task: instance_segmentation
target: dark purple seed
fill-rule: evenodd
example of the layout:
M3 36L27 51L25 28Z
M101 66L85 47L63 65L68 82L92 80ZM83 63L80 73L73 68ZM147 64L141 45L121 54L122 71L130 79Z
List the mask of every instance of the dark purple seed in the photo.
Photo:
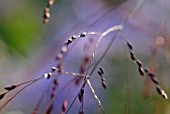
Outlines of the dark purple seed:
M136 60L136 65L137 63L138 67L142 67L142 64L140 60Z
M84 93L84 88L81 88L81 89L78 96L80 102L82 102Z
M104 73L104 71L100 66L99 70L100 70L103 75Z
M164 99L168 99L167 95L164 93L163 92L162 96Z
M137 60L136 59L136 58L133 52L130 52L130 56L133 61Z
M79 36L81 37L85 37L86 36L86 32L84 32Z
M160 94L164 99L168 99L168 97L166 93L164 91L160 86L157 86L156 91L157 89L158 94Z
M102 75L101 71L98 71L98 73L101 77Z
M52 75L51 71L49 74L48 72L47 79L50 79Z
M70 44L68 42L64 44L68 46Z
M0 95L0 100L2 100L6 94L7 93L4 93Z
M48 75L47 79L50 79L50 76Z
M83 95L80 93L79 92L78 98L81 103L83 99Z
M53 72L57 71L56 70L56 67L52 67L51 70Z
M72 40L75 40L77 38L74 34L72 37Z
M15 85L13 85L9 87L5 87L4 89L10 91L16 88L18 86Z
M46 12L45 14L44 12L44 18L46 19L50 18L50 13Z
M103 76L101 80L103 81L106 81Z
M103 79L102 84L103 88L106 89L107 87L106 81L104 80Z
M148 73L148 76L153 77L154 77L156 76L152 73Z
M66 99L63 103L62 107L62 111L65 112L67 107L67 102Z
M87 63L91 60L90 59L87 55L84 59L85 63Z
M139 67L138 70L141 76L144 76L144 71L142 67Z
M68 46L71 42L72 44L72 39L69 39L66 44Z
M160 86L156 86L158 87L156 88L158 93L162 95L162 88Z
M148 68L145 68L144 71L148 74L149 71Z
M83 96L84 92L84 88L83 87L80 91L80 92Z
M68 39L68 41L70 44L73 40L72 39Z
M59 84L58 79L55 79L54 82L55 85L58 85Z
M128 42L127 41L127 45L130 50L134 50L133 49L132 45Z
M151 76L151 80L156 84L159 84L158 79L154 76L152 78Z

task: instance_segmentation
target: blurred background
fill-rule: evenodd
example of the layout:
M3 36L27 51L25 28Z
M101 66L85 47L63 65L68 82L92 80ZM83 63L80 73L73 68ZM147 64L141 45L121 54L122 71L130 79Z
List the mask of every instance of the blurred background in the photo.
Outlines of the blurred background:
M121 24L124 19L130 14L125 24L123 32L126 39L133 44L136 55L142 61L143 65L150 68L156 75L160 82L160 84L169 95L170 87L169 79L170 71L170 25L169 21L170 17L169 13L170 9L170 0L56 0L50 11L52 13L48 24L43 24L43 11L47 4L47 0L0 0L0 91L3 92L3 87L15 84L41 76L44 73L50 70L51 66L56 65L55 57L69 37L75 34L80 34L84 31L91 31L102 32L115 25ZM100 65L104 70L108 87L105 91L101 85L101 81L96 71L93 75L91 81L102 103L107 114L152 114L170 114L170 104L169 100L165 100L157 94L154 84L146 77L140 77L136 65L129 59L129 55L126 47L122 42L118 36L108 53L102 61ZM30 114L33 110L44 90L52 82L46 80L37 83L25 90L7 105L2 114ZM65 69L74 72L78 72L84 53L83 47L85 43L89 41L89 38L80 40L70 47L70 51L65 60ZM85 114L96 114L98 110L97 102L87 86L87 91L85 94ZM114 34L111 34L105 37L97 50L96 55L97 59L104 53L110 41ZM69 88L65 88L59 96L56 102L60 102L56 108L62 104L60 103L63 99L64 92L67 92ZM80 104L77 100L74 107L71 109L70 114L77 113L80 105ZM72 100L78 89L76 86L70 94ZM69 78L60 79L63 85ZM97 39L97 35L91 38ZM0 104L2 106L3 101ZM7 100L8 98L2 99Z

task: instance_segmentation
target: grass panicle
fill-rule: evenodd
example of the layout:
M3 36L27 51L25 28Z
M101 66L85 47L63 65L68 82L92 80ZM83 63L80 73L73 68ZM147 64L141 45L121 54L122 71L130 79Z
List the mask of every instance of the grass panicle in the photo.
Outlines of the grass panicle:
M61 49L54 58L56 59L56 64L50 68L48 72L44 73L40 77L17 84L13 84L10 86L4 87L5 92L0 95L0 100L4 100L4 97L6 97L6 94L9 94L13 92L17 92L0 106L0 112L16 97L27 88L35 83L38 83L40 80L51 81L47 90L44 89L44 92L37 103L32 113L33 114L38 114L43 107L43 114L50 114L54 113L56 107L54 102L57 101L59 94L63 94L64 99L61 106L57 106L57 107L61 114L68 114L70 110L73 106L76 100L78 100L80 108L79 109L78 114L84 114L86 110L84 107L86 101L85 96L86 91L86 86L88 86L92 92L93 96L97 103L99 108L103 114L106 113L99 96L93 86L91 78L96 70L101 80L101 86L107 91L107 81L104 75L107 74L104 67L101 67L100 63L106 55L114 42L116 38L120 38L125 45L129 53L130 57L129 57L137 67L136 71L138 71L140 76L144 77L145 76L149 77L155 86L158 94L162 96L164 99L168 99L168 95L166 93L162 88L155 74L148 68L144 66L142 62L136 55L134 51L134 46L122 35L124 31L125 25L128 19L132 14L142 3L141 1L134 9L130 11L123 21L120 24L109 27L102 32L94 31L90 31L86 30L85 32L81 32L81 34L75 35L70 36L66 42L63 45ZM80 66L78 68L78 72L67 71L66 69L67 65L63 64L69 62L65 58L69 56L69 52L73 50L69 47L74 46L74 43L79 43L75 41L81 41L82 37L84 39L89 39L84 46L84 55L81 62ZM112 33L115 33L115 36L112 36L107 48L100 58L97 58L96 50L98 50L100 44L104 38L109 38L106 36L112 35ZM45 8L43 14L43 23L45 24L49 22L50 16L50 11L55 1L53 0L48 0L47 6ZM71 92L74 88L72 87L76 87L79 89L75 96L72 95ZM45 98L46 94L48 97L44 107L40 105ZM62 83L60 78L64 78L67 82ZM72 86L73 82L76 86ZM19 91L15 91L17 87ZM66 79L68 75L70 78ZM67 93L62 93L66 91L67 89Z

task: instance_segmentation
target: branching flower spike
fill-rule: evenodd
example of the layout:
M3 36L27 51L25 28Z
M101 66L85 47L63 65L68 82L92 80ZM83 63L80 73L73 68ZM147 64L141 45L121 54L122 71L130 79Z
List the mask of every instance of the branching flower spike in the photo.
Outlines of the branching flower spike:
M109 112L104 108L107 106L103 105L104 99L101 100L101 92L95 91L98 89L93 85L98 85L98 82L100 88L107 93L111 88L109 86L111 82L106 76L108 75L106 68L102 66L101 61L105 58L109 51L112 47L116 39L121 40L125 47L127 51L128 59L133 62L136 67L136 70L140 77L136 78L143 78L147 77L150 82L154 84L155 90L159 96L167 100L168 96L158 79L155 72L145 66L143 61L136 55L135 51L135 47L124 35L124 33L131 23L127 26L126 25L129 18L142 4L145 0L139 0L136 6L130 10L121 23L112 21L112 25L108 25L104 23L100 24L101 21L106 20L110 20L105 17L110 18L112 12L110 12L106 15L102 17L98 20L92 21L94 22L88 21L91 24L81 29L81 31L79 26L75 26L78 31L68 30L70 31L64 31L64 36L61 38L67 38L66 42L63 42L60 50L53 57L54 61L47 61L51 64L44 65L47 71L41 73L38 77L31 79L27 81L23 81L18 84L12 84L9 86L5 86L0 96L0 113L13 100L18 97L20 93L25 92L26 89L31 86L36 86L35 83L38 84L42 81L43 86L40 86L44 89L38 89L35 87L31 88L36 90L40 95L39 97L37 94L38 100L34 103L35 105L32 110L31 109L32 114L67 114L74 111L74 114L82 114L89 113L87 107L87 99L91 102L87 96L87 94L91 93L93 101L96 103L96 107L98 107L98 114L105 114ZM46 24L48 23L51 16L51 8L53 7L55 0L46 0L48 1L43 11L43 23ZM127 79L127 109L125 113L132 113L128 110L130 106L130 93L131 93L129 85L131 83L128 76ZM80 56L76 57L79 54L78 49L74 52L75 47L82 48ZM41 66L36 68L39 70L45 70ZM69 33L72 32L68 37L65 33ZM72 59L70 56L72 53L74 56ZM121 12L121 14L119 17L124 17ZM76 104L79 107L73 108ZM88 103L90 108L92 103ZM117 17L114 13L114 18L118 18ZM103 41L107 38L106 43ZM76 43L81 45L73 45ZM83 26L87 24L84 22ZM102 42L105 43L103 47ZM110 105L109 102L105 104ZM85 43L80 41L84 40ZM71 4L73 5L77 5L79 4ZM103 9L99 10L103 12ZM97 76L94 78L91 76ZM118 78L112 78L115 80ZM92 80L96 78L96 81ZM120 92L120 89L116 90ZM73 2L78 2L76 1L70 1ZM107 23L111 24L109 21ZM85 30L84 33L82 30ZM121 80L123 79L121 76ZM102 49L102 51L99 50Z

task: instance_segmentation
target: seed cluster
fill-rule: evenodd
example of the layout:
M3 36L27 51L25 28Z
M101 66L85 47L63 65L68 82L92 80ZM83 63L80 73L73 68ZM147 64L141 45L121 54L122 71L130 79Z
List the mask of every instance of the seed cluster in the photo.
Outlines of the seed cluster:
M163 90L159 84L158 80L155 75L154 73L153 75L152 71L151 73L149 69L145 69L145 73L149 76L152 81L156 86L156 89L159 94L165 99L168 99L168 97L164 90Z
M69 44L70 46L70 42L71 43L78 38L81 38L86 37L87 33L85 32L81 33L83 34L77 35L79 36L74 35L70 38L68 40L65 44L68 46Z
M9 102L13 99L21 92L26 88L28 87L37 81L43 79L43 77L39 77L41 78L38 78L24 82L20 83L21 84L14 85L7 87L3 88L6 90L7 90L7 91L1 94L0 95L0 100L2 100L5 96L5 95L9 93L13 90L21 86L24 86L10 98L6 101L0 106L0 112L4 109Z
M43 12L43 23L45 24L49 22L50 14L50 9L53 5L54 4L54 0L48 0L48 3L46 7Z
M132 60L137 64L138 68L138 70L141 76L144 76L146 72L147 76L149 76L152 81L156 86L156 89L159 95L160 94L164 99L168 99L168 97L164 90L163 90L159 84L158 80L155 75L155 74L151 72L148 68L143 68L143 66L140 60L138 59L137 58L134 53L133 48L133 46L128 42L126 42L127 46L128 47L131 59Z
M54 75L56 71L59 73L65 73L65 74L67 73L63 71L65 70L62 70L62 66L63 65L59 64L57 69L57 67L51 67L51 71L48 73L44 73L42 76L44 77L42 78L49 79L53 76L53 73Z
M103 75L104 75L104 71L103 68L99 67L101 68L98 68L98 73L101 78L103 88L106 89L107 88L107 84L105 79Z
M126 43L128 47L130 56L132 61L133 61L137 64L139 73L141 76L144 76L144 69L140 60L136 58L136 57L133 50L133 46L128 42L126 42Z
M11 85L13 86L5 87L4 88L6 91L7 89L7 92L0 94L0 100L2 100L5 96L6 94L13 90L20 85Z

